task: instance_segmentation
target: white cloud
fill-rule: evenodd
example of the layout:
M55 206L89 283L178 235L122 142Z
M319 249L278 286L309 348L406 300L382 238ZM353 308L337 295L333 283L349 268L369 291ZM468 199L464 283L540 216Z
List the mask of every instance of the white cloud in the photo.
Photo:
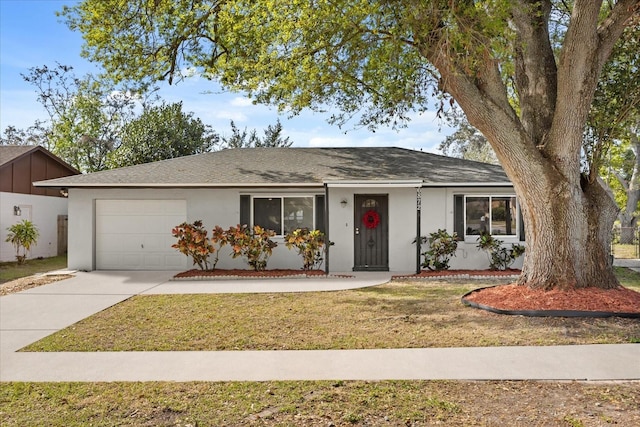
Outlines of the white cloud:
M346 147L357 146L356 141L349 138L343 137L325 137L317 136L309 139L308 144L309 147Z
M186 78L191 78L196 79L196 80L200 78L200 75L196 67L185 67L181 69L179 73L181 77Z
M234 107L253 107L254 105L250 98L242 97L236 97L231 100L230 105Z

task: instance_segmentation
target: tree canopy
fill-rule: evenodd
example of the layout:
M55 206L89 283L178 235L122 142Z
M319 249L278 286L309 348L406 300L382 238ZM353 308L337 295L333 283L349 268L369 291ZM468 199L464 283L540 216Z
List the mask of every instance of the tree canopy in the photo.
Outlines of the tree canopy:
M33 67L23 78L34 86L38 95L38 100L44 107L49 117L48 123L36 123L36 129L42 130L41 137L46 140L47 148L79 170L87 172L99 171L107 168L106 162L108 154L118 146L117 136L123 125L135 115L136 98L125 90L120 90L107 80L101 80L89 74L83 77L77 77L70 66L59 64L52 67L47 66Z
M193 117L193 113L183 113L182 108L182 103L169 104L164 103L160 105L147 107L139 116L125 124L120 135L120 143L116 150L110 153L107 163L110 168L128 166L201 153L213 150L219 142L219 136L207 125L203 124L201 120Z
M246 91L257 102L273 104L294 114L305 108L324 111L329 103L339 111L331 120L339 124L353 118L365 126L404 126L410 112L426 110L433 95L454 99L469 120L488 140L514 186L525 224L528 248L520 281L534 288L615 287L619 285L608 262L611 225L618 209L594 173L583 173L581 159L586 123L600 75L623 31L639 17L640 0L576 0L571 2L544 0L428 1L340 0L292 1L254 0L149 2L145 0L86 0L62 11L69 27L81 31L85 41L83 55L102 64L114 81L179 80L183 69L193 70L231 89Z
M241 132L232 119L230 123L231 129L231 135L227 137L222 136L222 144L223 148L238 148L261 147L290 147L293 143L289 137L283 138L282 133L283 129L281 123L278 119L275 125L268 125L264 131L264 135L262 138L258 136L256 129L254 129L249 132L246 127Z
M452 124L457 127L453 134L446 137L440 144L438 148L442 153L449 156L462 158L487 163L499 163L493 150L484 135L475 128L469 124L464 114L454 114L451 120Z
M192 113L183 111L182 102L169 104L159 99L154 88L145 93L150 86L146 83L134 83L129 87L137 87L135 91L116 85L108 79L97 78L92 75L76 76L72 67L60 64L52 66L33 67L23 78L36 88L37 98L49 116L48 121L37 121L27 129L19 129L11 125L6 127L0 139L1 145L42 145L81 171L92 172L196 154L223 148L264 147L289 147L294 142L288 137L283 137L283 127L279 120L273 125L267 125L261 138L255 128L249 133L246 128L241 132L231 120L231 137L221 139L219 134Z

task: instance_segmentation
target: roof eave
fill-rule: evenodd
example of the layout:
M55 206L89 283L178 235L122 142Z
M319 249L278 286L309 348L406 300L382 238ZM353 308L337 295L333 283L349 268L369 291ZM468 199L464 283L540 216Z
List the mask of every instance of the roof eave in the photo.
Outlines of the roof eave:
M508 181L496 182L447 182L437 183L425 182L422 180L326 180L321 183L208 183L54 183L47 181L39 181L32 183L36 187L61 188L243 188L250 187L254 188L293 187L302 187L306 188L321 187L325 184L329 187L337 187L348 188L357 187L362 188L385 187L403 187L416 188L420 187L424 188L431 187L513 187L512 183Z
M324 180L323 183L329 187L337 187L348 188L355 187L362 188L385 187L402 187L417 188L422 186L424 182L422 179L409 179L387 180L369 180L363 179L361 180Z
M58 182L54 183L46 181L37 181L32 184L36 187L65 188L232 188L255 187L322 187L322 183L230 183L140 183L62 183Z
M502 182L447 182L439 183L425 182L422 187L424 188L433 187L513 187L512 183L508 181Z

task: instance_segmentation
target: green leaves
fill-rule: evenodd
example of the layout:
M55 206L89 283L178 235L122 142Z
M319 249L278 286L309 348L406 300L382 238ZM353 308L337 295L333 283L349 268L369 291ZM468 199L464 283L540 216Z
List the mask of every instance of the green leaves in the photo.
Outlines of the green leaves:
M37 244L37 240L39 236L39 232L36 226L30 220L22 220L22 221L7 228L8 233L5 241L10 243L16 248L16 257L18 264L22 264L26 260L27 254L31 247ZM20 253L20 249L22 249L22 256Z
M428 243L428 250L422 253L424 259L422 266L427 268L430 270L448 270L450 267L449 263L452 256L454 256L458 245L456 233L450 234L444 229L440 229L436 232L430 233L428 237L422 236L421 239L421 244Z
M412 45L411 35L401 22L404 5L389 6L369 1L334 1L298 2L262 1L194 2L190 1L164 2L105 0L88 0L72 8L67 7L61 12L70 28L81 31L85 40L84 55L102 64L110 77L116 81L179 80L184 77L183 70L192 70L205 76L218 79L227 88L249 92L256 101L271 104L295 114L305 108L324 110L329 102L337 104L344 113L336 115L335 122L342 123L358 112L363 113L362 124L386 122L400 124L409 110L426 108L429 88L424 82L432 79L432 70Z
M486 252L489 259L491 270L505 270L510 267L517 258L524 254L525 250L525 247L519 244L512 244L510 250L503 246L502 245L504 242L486 233L479 236L477 240L477 248Z
M284 236L285 246L290 249L295 247L303 259L303 270L310 270L320 268L324 260L325 246L326 242L324 233L318 230L297 229Z
M46 66L30 68L28 75L23 75L24 80L33 85L38 93L38 101L43 105L49 116L49 121L43 133L46 137L48 147L57 155L79 170L86 172L100 171L107 168L107 155L118 146L118 134L124 124L133 117L136 98L123 88L117 88L108 81L98 79L91 75L87 75L82 78L76 77L72 67L56 64L55 68Z
M139 117L126 124L122 130L120 146L110 155L108 164L111 168L127 166L207 152L216 146L219 141L219 137L208 125L204 125L200 119L194 118L192 113L183 113L182 108L182 103L163 104L147 108Z
M232 119L230 123L231 127L231 135L228 137L222 137L222 146L225 148L238 148L261 147L289 147L294 143L288 137L282 138L282 126L278 118L276 125L269 125L264 131L264 137L259 137L255 128L249 133L246 126L241 132Z

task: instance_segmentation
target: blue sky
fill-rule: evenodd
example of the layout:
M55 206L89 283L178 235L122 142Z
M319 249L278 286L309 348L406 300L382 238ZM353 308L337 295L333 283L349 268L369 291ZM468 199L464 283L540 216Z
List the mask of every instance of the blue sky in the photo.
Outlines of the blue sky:
M326 122L328 115L306 112L292 118L280 114L273 108L254 104L240 93L220 93L220 89L211 82L203 79L193 78L173 86L165 85L161 87L160 96L167 102L183 101L183 110L191 112L222 135L229 135L231 119L240 128L257 129L260 135L265 127L280 118L285 135L290 137L295 146L333 147L350 146L393 146L437 152L437 146L452 131L435 119L435 111L414 116L407 128L398 131L388 128L380 128L374 133L366 129L353 129L354 124L349 124L341 129ZM76 75L81 76L88 72L99 73L99 67L80 57L82 39L79 33L72 32L55 15L55 11L61 10L63 5L76 3L71 0L0 0L0 132L10 125L25 129L37 119L46 119L46 114L42 106L37 102L35 90L31 85L23 81L21 74L27 74L29 68L44 65L53 66L56 62L73 66Z

